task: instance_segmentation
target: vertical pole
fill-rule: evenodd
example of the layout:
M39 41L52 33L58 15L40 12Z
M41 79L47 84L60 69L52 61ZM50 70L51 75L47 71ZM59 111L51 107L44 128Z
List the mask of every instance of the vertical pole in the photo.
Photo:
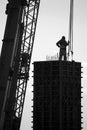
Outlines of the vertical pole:
M70 44L69 42L68 53L68 60L70 55L72 60L73 60L73 6L74 0L70 0L70 11L69 24L69 40Z

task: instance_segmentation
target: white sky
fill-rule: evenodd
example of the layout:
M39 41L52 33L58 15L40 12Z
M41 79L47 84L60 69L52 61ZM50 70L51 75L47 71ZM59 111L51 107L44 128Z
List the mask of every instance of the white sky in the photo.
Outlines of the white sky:
M69 4L70 0L41 0L40 8L37 26L37 30L36 33L34 46L32 58L32 63L33 61L42 60L46 60L46 55L54 55L58 52L58 48L56 46L56 42L64 35L66 36L66 40L68 40L69 21ZM86 123L87 117L87 111L86 113L87 106L86 101L87 103L87 90L86 86L87 82L87 42L87 13L87 0L74 0L74 60L82 62L84 64L82 64L84 68L81 70L84 72L83 75L84 79L83 77L82 84L84 93L83 94L84 98L83 101L84 109L83 107L84 113L83 112L84 120L83 118L84 123L84 130L86 130L87 128L87 121ZM32 88L30 82L30 85L28 85L26 96L26 99L24 112L23 121L21 129L22 130L27 129L25 130L30 130L31 125L30 120L31 122L31 115L30 111L33 110L30 108L31 104L32 93L31 92ZM5 26L6 20L5 9L7 1L8 0L1 0L0 3L0 45L1 46L4 33Z

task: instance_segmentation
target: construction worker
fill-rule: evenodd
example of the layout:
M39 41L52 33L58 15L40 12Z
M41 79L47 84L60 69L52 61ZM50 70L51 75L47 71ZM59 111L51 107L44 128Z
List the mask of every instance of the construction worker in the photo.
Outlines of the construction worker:
M68 43L65 39L65 36L62 36L61 40L60 40L55 44L60 48L59 59L60 60L62 60L63 56L65 61L67 60L66 55L66 48L69 44L69 40Z

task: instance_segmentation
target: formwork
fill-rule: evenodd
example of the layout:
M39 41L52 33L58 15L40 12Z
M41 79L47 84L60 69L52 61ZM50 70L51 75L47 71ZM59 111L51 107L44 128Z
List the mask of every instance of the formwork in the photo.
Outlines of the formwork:
M33 106L33 130L79 130L83 129L81 127L81 63L72 61L73 62L67 61L43 61L39 62L34 62L34 89L33 93L34 97Z

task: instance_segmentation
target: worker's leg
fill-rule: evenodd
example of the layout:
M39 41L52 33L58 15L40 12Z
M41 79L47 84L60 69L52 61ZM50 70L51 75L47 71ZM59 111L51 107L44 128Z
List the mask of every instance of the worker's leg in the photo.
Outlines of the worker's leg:
M62 53L60 51L59 60L62 60Z
M66 61L66 56L64 54L64 61Z
M68 60L67 59L66 56L66 50L64 53L64 61Z

